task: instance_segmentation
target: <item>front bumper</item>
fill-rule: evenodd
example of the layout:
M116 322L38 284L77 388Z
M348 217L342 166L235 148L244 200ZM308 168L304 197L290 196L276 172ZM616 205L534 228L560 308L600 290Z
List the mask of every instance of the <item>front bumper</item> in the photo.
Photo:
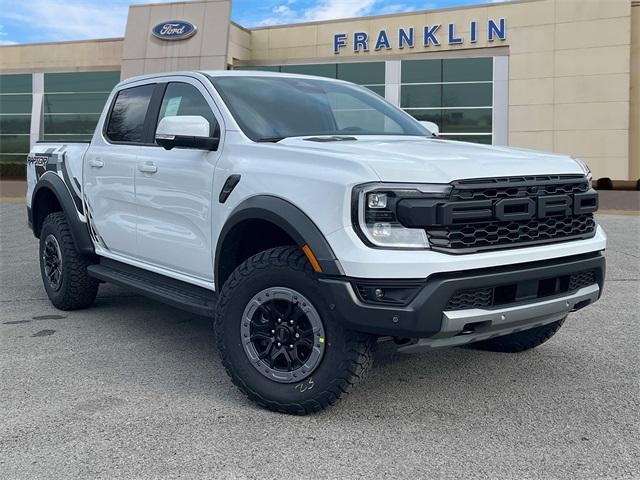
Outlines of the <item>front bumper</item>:
M457 345L530 328L564 318L571 311L576 310L596 301L601 296L605 274L605 260L600 252L545 261L443 274L435 274L423 281L411 281L417 291L406 305L384 305L365 302L358 293L358 286L362 281L370 284L371 280L347 278L324 278L320 280L332 308L349 328L373 334L410 339L428 339L405 347L406 351L428 347ZM450 299L456 294L481 288L491 288L501 292L510 292L510 300L479 308L450 309ZM568 289L565 279L583 272L593 272L593 285L582 285L574 290ZM381 281L382 286L392 286L400 280Z

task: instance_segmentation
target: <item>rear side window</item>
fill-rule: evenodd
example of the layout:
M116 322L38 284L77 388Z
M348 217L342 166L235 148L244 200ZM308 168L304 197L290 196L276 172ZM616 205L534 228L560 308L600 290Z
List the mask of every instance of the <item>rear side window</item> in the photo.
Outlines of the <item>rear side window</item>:
M150 84L122 90L118 93L111 112L107 126L106 135L108 139L115 142L136 143L142 143L144 139L144 127L146 115L153 92L155 88L155 84Z
M158 124L164 117L175 116L203 116L209 123L211 136L217 131L217 121L211 109L202 94L192 85L185 83L174 82L176 83L169 83L165 92L158 118Z

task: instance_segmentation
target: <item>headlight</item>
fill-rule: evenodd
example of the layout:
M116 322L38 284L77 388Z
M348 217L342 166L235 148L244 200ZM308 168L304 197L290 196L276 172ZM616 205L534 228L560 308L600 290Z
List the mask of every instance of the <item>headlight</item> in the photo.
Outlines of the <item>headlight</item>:
M424 229L416 228L408 228L402 225L398 219L396 210L397 204L400 200L408 198L448 198L452 186L444 184L396 184L373 183L356 186L353 192L353 210L352 215L354 227L364 241L374 247L391 248L424 249L429 247L427 236Z

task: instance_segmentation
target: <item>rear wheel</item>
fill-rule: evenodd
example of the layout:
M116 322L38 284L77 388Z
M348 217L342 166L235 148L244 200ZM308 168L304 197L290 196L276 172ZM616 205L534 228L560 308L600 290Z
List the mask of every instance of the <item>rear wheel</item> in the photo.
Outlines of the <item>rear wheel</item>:
M335 403L363 378L371 363L375 337L354 332L344 329L325 299L305 255L296 247L278 247L260 253L250 258L238 267L223 287L219 301L215 324L218 348L224 365L233 382L252 400L266 408L283 413L304 414L319 411Z
M528 330L469 344L467 348L489 351L509 353L516 353L525 351L536 347L544 343L554 336L561 327L566 319L565 316L562 320L538 327Z
M69 225L63 212L56 212L46 216L41 230L39 247L41 275L46 293L54 306L62 310L71 310L85 308L91 305L94 301L98 292L99 282L87 274L87 267L90 263L89 259L78 252L75 246Z

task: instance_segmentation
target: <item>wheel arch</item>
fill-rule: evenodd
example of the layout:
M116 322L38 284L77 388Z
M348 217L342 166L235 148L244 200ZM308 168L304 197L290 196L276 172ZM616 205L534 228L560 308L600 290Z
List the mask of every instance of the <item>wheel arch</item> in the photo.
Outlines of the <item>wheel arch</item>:
M234 247L233 243L239 231L249 225L255 229L261 225L265 225L270 233L276 232L287 237L290 241L282 244L295 244L301 248L307 245L314 254L323 273L329 275L343 275L343 270L332 249L319 229L311 219L295 205L283 199L268 195L258 195L247 199L238 205L227 219L218 239L215 253L214 268L216 290L220 289L233 270L225 262L225 258ZM247 258L243 258L238 262L231 262L234 268ZM270 248L277 245L268 245L265 249Z
M40 177L32 195L31 208L30 215L34 236L39 238L44 220L48 214L58 211L62 211L65 215L69 224L76 249L81 253L87 255L94 254L94 248L87 225L79 218L75 203L67 187L59 176L54 174L47 174Z

